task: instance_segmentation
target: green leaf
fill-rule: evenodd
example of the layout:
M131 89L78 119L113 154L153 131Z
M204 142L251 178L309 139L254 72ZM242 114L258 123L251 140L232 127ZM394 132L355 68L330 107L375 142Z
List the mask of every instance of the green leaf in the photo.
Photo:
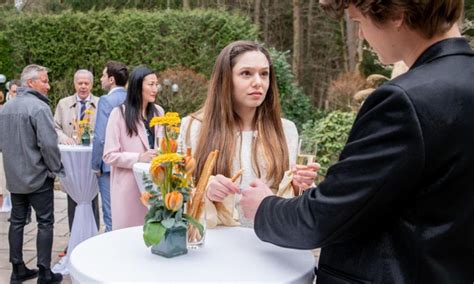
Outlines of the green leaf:
M161 224L166 228L168 229L173 227L174 226L176 221L174 220L176 219L170 218L168 219L162 220Z
M183 208L181 208L176 212L175 219L178 222L182 220L183 216Z
M174 226L177 227L182 227L186 228L188 226L187 222L181 221L177 221L179 222L176 222Z
M161 224L157 222L150 222L152 223L147 223L144 225L144 229L143 238L147 247L149 247L153 245L158 244L164 236L166 232L167 229Z

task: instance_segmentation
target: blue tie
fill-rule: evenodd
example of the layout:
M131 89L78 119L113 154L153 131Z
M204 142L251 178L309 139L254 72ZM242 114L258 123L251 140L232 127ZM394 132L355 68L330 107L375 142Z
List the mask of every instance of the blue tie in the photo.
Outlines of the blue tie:
M86 106L86 102L85 100L81 100L80 103L81 103L80 116L80 120L83 120L85 115Z

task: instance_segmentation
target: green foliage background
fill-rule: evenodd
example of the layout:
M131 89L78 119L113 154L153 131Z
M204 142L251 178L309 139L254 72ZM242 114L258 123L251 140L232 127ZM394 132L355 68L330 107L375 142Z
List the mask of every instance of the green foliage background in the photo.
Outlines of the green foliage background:
M270 49L270 52L275 70L280 97L283 114L288 119L293 121L299 128L309 119L313 117L315 110L311 103L309 97L305 95L302 89L294 83L294 77L291 70L291 66L289 65L287 60L288 52L280 52L274 49Z
M28 64L35 63L48 67L50 71L51 90L49 94L53 111L60 98L73 94L73 75L76 70L83 68L91 71L95 74L93 94L100 95L104 92L100 89L100 77L105 63L110 59L122 61L131 67L144 64L159 72L169 68L185 68L209 78L215 59L222 48L232 41L244 39L257 40L257 29L247 17L214 10L193 10L189 11L169 10L154 12L146 12L134 10L124 10L119 12L110 10L78 12L67 11L57 14L8 14L0 26L0 69L9 78L18 78L22 68ZM311 102L301 89L294 84L290 66L287 62L288 53L271 49L282 99L282 106L285 117L294 121L299 127L305 122L312 111ZM189 100L187 110L196 110L200 105L200 100ZM180 93L186 93L185 89L181 88Z
M5 19L3 31L0 35L0 43L8 43L0 46L2 72L10 78L14 76L18 77L23 67L32 63L43 65L49 68L52 88L50 95L54 107L58 99L73 93L73 75L76 70L82 68L91 70L95 76L95 94L101 94L99 80L104 64L111 59L122 61L131 66L145 64L158 71L177 66L184 66L208 77L216 56L221 49L230 42L239 39L257 40L256 29L247 18L222 12L197 10L187 11L170 10L159 12L143 12L128 10L117 13L110 10L105 11L82 13L66 12L56 15L22 14L11 16Z
M303 139L317 143L317 162L321 164L320 174L325 175L329 167L338 161L340 153L346 143L351 128L355 119L356 113L350 112L332 111L334 112L326 113L322 112L318 115L320 118L313 121L309 121L303 125L303 129L300 135L301 139Z

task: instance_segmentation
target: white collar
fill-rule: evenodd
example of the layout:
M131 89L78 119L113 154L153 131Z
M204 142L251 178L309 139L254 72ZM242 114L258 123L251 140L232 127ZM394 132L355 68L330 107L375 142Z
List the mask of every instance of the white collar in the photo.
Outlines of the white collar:
M90 102L91 100L91 94L83 101ZM76 101L78 102L82 101L82 100L76 93Z

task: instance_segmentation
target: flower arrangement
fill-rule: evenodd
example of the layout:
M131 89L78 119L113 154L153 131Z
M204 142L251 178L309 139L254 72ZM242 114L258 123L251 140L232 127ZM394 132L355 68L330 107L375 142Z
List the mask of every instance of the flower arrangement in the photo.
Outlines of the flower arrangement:
M179 130L180 118L178 113L168 112L165 116L152 118L150 122L150 128L159 125L164 127L164 135L159 144L158 155L151 161L150 172L151 181L145 182L146 190L141 196L141 202L148 207L148 212L145 218L145 223L143 229L143 236L146 246L151 246L158 245L172 228L182 228L187 229L188 223L192 224L202 232L203 226L184 211L184 204L189 201L193 186L192 174L195 168L195 161L191 156L190 151L185 155L178 153L177 138L179 134ZM152 187L154 183L157 187Z
M89 109L88 109L83 113L85 114L83 119L82 120L74 119L72 124L74 129L73 137L76 143L84 145L88 145L90 144L92 128L91 123L91 116L93 115L93 111Z
M84 111L85 115L83 119L79 121L79 130L80 144L85 145L89 145L91 141L90 133L91 131L91 120L90 118L93 113L93 111L89 109L88 109Z

